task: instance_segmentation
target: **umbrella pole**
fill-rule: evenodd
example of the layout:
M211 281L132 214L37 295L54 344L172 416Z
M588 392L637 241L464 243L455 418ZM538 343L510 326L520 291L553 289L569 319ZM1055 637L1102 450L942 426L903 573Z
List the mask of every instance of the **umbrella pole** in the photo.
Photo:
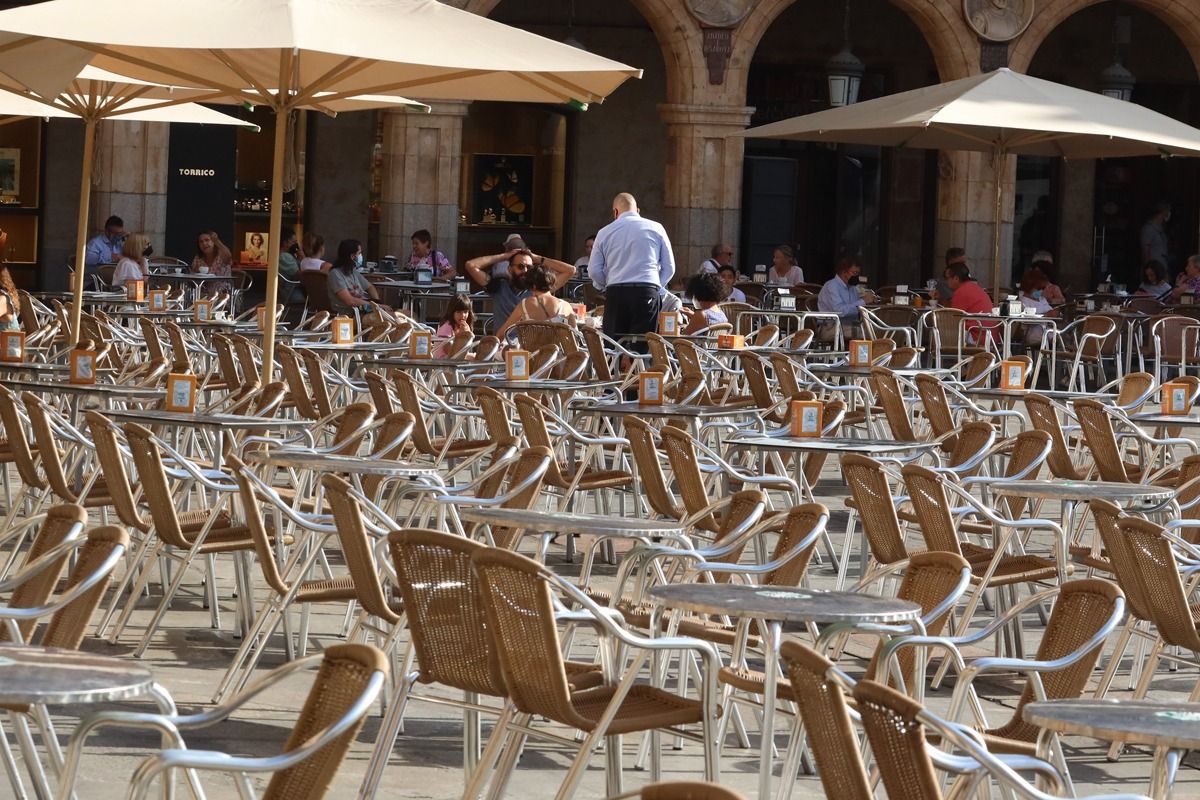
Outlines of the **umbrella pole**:
M993 302L998 304L1001 298L999 296L1001 267L1000 263L1001 253L1002 223L1002 178L1007 156L1006 150L1001 149L994 152L994 176L995 186L994 209L993 252Z
M71 328L69 332L71 346L78 344L81 320L85 275L85 264L88 228L88 221L96 123L95 119L89 116L85 120L85 132L77 225L76 253L72 304L70 319Z
M268 259L266 275L265 328L262 346L262 378L264 387L272 381L273 374L276 322L278 274L283 196L283 179L289 109L285 106L276 109L270 216L269 221Z

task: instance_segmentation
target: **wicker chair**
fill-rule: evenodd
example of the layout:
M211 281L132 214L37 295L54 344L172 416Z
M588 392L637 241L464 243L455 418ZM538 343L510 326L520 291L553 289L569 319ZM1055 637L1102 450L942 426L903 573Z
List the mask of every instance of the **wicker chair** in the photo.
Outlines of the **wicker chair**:
M845 503L851 514L847 524L836 588L840 590L845 584L854 538L856 517L866 546L861 547L863 562L862 572L864 580L880 570L907 559L908 553L897 507L893 499L890 478L882 463L869 457L857 454L845 454L840 459L841 473L850 490L850 497Z
M312 420L320 419L322 415L315 403L306 381L300 355L292 348L283 344L276 344L276 357L282 373L288 387L289 402L300 417Z
M394 379L395 387L401 410L413 415L415 423L412 440L417 452L439 465L447 459L470 459L487 452L494 444L493 439L467 438L461 435L465 416L463 411L447 405L440 397L421 386L415 377L403 371L397 371ZM435 438L431 431L429 417L421 400L422 396L437 404L442 417L453 418L447 425L446 436ZM481 416L480 412L474 411L472 416Z
M1025 397L1025 404L1033 428L1045 432L1050 436L1051 448L1047 461L1050 471L1054 477L1063 480L1079 481L1087 478L1088 470L1076 462L1068 443L1067 436L1059 417L1059 407L1050 399L1042 395L1030 394Z
M1123 417L1115 415L1107 406L1096 400L1084 398L1073 401L1073 409L1082 429L1084 441L1092 455L1095 469L1101 480L1124 483L1154 483L1173 484L1178 478L1173 456L1175 447L1181 447L1194 454L1200 451L1194 441L1182 437L1156 438L1149 435ZM1166 450L1168 467L1156 471L1145 459L1146 453ZM1136 443L1142 455L1140 463L1127 462L1123 454L1131 442ZM1114 422L1119 423L1121 438L1126 441L1120 444Z
M719 781L719 764L714 730L717 719L715 676L721 662L714 645L682 637L647 639L627 631L575 587L532 560L509 551L490 548L473 553L470 560L481 585L489 629L511 703L491 736L512 738L494 780L503 788L513 770L522 744L529 733L528 722L535 715L587 734L556 795L563 800L575 794L588 759L604 736L607 740L609 794L620 792L620 735L664 729L683 735L677 726L701 723L705 757L704 779ZM567 681L554 616L552 588L564 593L588 613L602 636L637 650L626 674L606 676L606 685L574 692ZM633 678L654 651L692 652L703 658L701 699L688 699L648 685L634 683ZM659 747L651 747L654 774L658 774ZM490 769L491 765L485 758L479 768Z
M917 441L912 422L913 407L905 396L901 382L894 372L886 367L871 367L871 382L874 387L877 400L882 407L885 419L890 430L891 438L897 441Z
M635 478L635 494L644 499L653 513L665 518L677 520L683 519L688 512L677 503L664 472L655 430L652 425L640 417L630 416L624 420L624 430L630 445Z
M473 707L480 695L502 699L508 694L489 632L479 582L471 567L471 555L486 546L457 535L422 529L407 529L390 533L387 540L412 642L406 661L405 674L397 676L400 683L381 728L359 795L374 796L401 725L408 700L423 697L416 690L418 684L436 684L467 692L464 704L464 767L469 780L482 780L484 773L471 774L478 761L477 741L478 709ZM598 665L568 661L564 663L569 685L576 691L598 685L603 679ZM436 703L455 702L439 697ZM465 796L477 796L469 788ZM417 668L412 670L414 656Z
M385 655L376 648L362 644L340 644L329 647L323 653L287 663L228 703L193 715L141 714L131 716L126 712L100 712L89 717L76 732L64 771L62 791L69 794L74 785L83 743L89 733L103 727L124 726L160 729L176 748L163 750L140 764L131 779L130 797L145 798L154 780L169 781L173 770L212 770L234 774L245 787L248 773L274 773L261 797L265 800L318 800L328 795L330 786L365 717L388 681L389 668ZM206 728L225 719L261 693L293 674L317 667L317 674L280 755L261 757L232 756L224 752L187 749L178 731Z
M678 781L652 784L644 787L638 792L620 796L629 798L638 797L642 800L746 800L740 793L715 783ZM620 800L620 797L611 797L606 800Z
M4 471L6 498L8 503L7 516L3 525L3 530L8 530L21 513L35 514L49 498L49 483L40 471L26 431L28 424L22 404L12 391L0 384L0 419L5 431L4 464L9 464L8 457L15 466L19 479L19 488L15 496L9 494L7 466ZM27 510L26 499L32 500Z

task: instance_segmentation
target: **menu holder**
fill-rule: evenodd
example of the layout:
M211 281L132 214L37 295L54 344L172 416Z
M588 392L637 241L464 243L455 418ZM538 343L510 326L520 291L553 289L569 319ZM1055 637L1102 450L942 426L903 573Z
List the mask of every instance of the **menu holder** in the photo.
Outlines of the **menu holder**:
M257 328L261 331L266 329L267 325L267 310L265 305L260 305L256 311Z
M0 362L17 363L24 361L25 355L25 342L26 334L21 331L5 331L0 333Z
M745 345L745 337L742 335L728 334L722 334L718 336L718 349L730 349L734 350L743 349Z
M658 333L663 336L675 336L679 335L680 329L680 315L676 312L660 312L658 322Z
M470 280L466 278L458 277L454 279L454 292L457 294L471 294Z
M1084 302L1084 311L1089 312L1094 312L1096 309L1095 299L1086 299Z
M433 281L433 270L427 267L418 267L414 272L414 281L417 285L426 286L432 285Z
M167 311L167 290L163 289L151 289L148 293L149 311L159 313Z
M893 305L904 306L910 305L910 299L907 293L902 294L898 292L892 298Z
M815 438L821 436L823 425L823 405L822 401L794 400L791 405L791 433L793 437Z
M355 338L354 321L351 317L339 316L333 320L332 327L332 335L333 343L337 345L344 345L353 343Z
M432 353L432 334L427 331L414 331L410 334L409 343L409 354L410 358L430 358Z
M1195 294L1192 292L1186 292L1180 295L1179 301L1180 305L1195 305Z
M70 367L69 382L73 384L94 384L96 380L96 365L97 353L91 350L73 349L70 354Z
M128 280L125 282L126 296L128 301L141 303L145 300L145 280Z
M664 394L663 390L664 374L660 372L647 371L639 374L639 393L638 402L642 405L648 405L661 406L664 401Z
M1023 390L1025 387L1026 373L1027 366L1025 362L1016 360L1007 360L1001 362L1001 384L1000 388L1007 391Z
M505 354L506 378L511 381L525 381L530 379L530 371L529 352L524 350L509 349Z
M850 365L856 367L866 367L871 365L872 345L872 340L852 340L849 345Z
M1169 382L1162 385L1162 413L1166 415L1187 415L1190 411L1191 406L1190 397L1190 388L1188 384L1183 382Z
M208 300L196 300L193 306L193 317L195 322L207 322L211 321L213 317L212 310L212 302Z
M796 296L788 294L786 295L781 294L778 298L779 305L779 309L785 311L795 311L797 308L797 300Z
M193 413L195 409L197 398L197 379L195 375L178 373L170 373L167 379L167 389L165 403L165 410L174 412Z

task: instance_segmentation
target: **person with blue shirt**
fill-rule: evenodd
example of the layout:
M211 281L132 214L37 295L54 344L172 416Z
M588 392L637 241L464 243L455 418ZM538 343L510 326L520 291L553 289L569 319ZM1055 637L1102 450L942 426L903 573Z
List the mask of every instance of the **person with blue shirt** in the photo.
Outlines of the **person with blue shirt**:
M861 269L858 261L844 256L837 264L834 277L823 285L818 295L818 310L827 313L836 313L840 319L844 338L853 338L854 330L860 319L859 309L875 297L869 292L864 296L860 296L857 288ZM827 332L823 326L821 340L833 341L833 326L830 322Z
M640 216L635 198L631 194L622 192L614 198L612 207L614 221L600 230L596 236L589 265L589 276L596 289L606 294L603 330L609 337L646 333L656 329L662 304L662 293L675 273L675 264L670 242L663 225Z
M484 289L493 299L491 330L494 331L508 319L519 303L531 296L527 273L534 265L543 265L553 273L554 279L551 294L562 288L575 273L575 267L565 262L534 254L521 243L521 248L490 256L478 257L465 262L465 270L472 281Z
M89 276L95 275L100 265L114 264L120 260L124 243L126 237L123 220L119 217L114 215L109 217L106 221L103 233L92 238L87 244L85 251L85 274Z

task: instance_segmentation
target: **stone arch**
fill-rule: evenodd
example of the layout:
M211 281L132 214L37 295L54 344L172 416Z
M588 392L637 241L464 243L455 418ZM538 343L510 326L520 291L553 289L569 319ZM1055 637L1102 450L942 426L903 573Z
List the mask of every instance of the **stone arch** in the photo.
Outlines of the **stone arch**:
M653 32L661 50L666 72L667 102L672 103L692 102L694 74L706 74L702 53L702 40L698 25L687 12L682 2L667 0L629 0L630 4L642 15ZM468 0L464 6L466 10L488 17L503 0Z
M978 71L979 57L979 43L962 18L961 5L950 0L888 0L909 17L924 37L932 55L941 81L947 81L970 76ZM763 36L780 15L797 0L762 0L736 33L734 47L735 58L740 57L741 62L736 70L741 96L745 96L749 62L753 57Z
M1046 6L1037 13L1028 29L1017 41L1011 51L1009 61L1011 68L1023 72L1027 71L1042 44L1057 27L1079 11L1109 0L1060 0ZM1163 22L1181 41L1191 57L1198 74L1200 74L1200 4L1178 3L1164 3L1159 0L1124 0L1131 5L1151 13Z

